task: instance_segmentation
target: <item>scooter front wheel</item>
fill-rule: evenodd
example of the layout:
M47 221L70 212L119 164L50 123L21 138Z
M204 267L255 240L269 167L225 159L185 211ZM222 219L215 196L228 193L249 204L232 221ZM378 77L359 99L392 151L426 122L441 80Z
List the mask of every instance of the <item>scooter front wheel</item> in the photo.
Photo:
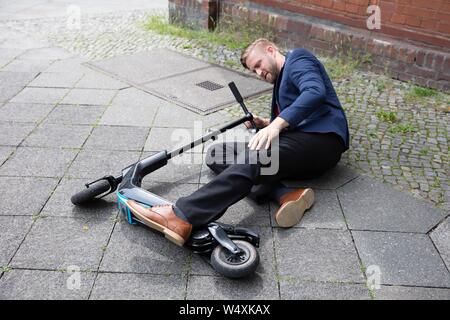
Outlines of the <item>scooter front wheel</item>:
M219 245L214 249L211 255L211 265L216 271L228 278L242 278L250 275L254 273L259 263L259 255L255 247L248 242L241 240L234 240L233 242L243 251L238 254L234 254L225 248Z
M99 180L83 190L75 194L71 197L71 202L75 205L81 205L93 200L94 199L98 196L110 190L111 186L109 182L106 180Z

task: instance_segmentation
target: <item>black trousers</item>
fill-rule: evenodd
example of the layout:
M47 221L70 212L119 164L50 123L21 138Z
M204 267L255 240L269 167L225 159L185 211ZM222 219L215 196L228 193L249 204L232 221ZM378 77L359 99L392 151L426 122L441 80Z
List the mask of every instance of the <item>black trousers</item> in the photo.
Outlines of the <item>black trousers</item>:
M249 195L255 198L264 194L274 187L281 186L280 180L288 178L311 178L319 175L336 165L340 159L342 153L345 149L341 138L333 133L308 133L300 131L291 130L282 132L279 136L278 144L270 147L269 152L248 150L247 143L232 142L218 143L211 145L207 152L206 163L217 175L208 183L187 197L181 197L176 201L175 206L193 226L197 227L205 225L220 218L230 206Z

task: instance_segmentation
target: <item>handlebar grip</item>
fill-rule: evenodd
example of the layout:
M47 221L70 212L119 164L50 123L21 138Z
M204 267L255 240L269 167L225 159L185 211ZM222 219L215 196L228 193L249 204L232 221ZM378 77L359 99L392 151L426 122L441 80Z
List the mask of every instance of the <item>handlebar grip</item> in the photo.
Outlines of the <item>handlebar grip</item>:
M243 101L243 99L234 82L230 82L228 85L233 94L235 98L238 103L242 103Z

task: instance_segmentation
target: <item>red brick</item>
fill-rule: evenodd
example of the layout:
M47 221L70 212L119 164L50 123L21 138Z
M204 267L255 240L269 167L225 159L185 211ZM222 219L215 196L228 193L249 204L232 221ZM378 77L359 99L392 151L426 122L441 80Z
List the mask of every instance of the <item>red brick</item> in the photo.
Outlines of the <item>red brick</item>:
M346 7L346 11L350 13L358 13L359 9L359 6L352 4L348 4L347 2Z
M405 24L411 26L416 27L420 27L421 23L421 20L419 18L412 16L408 16L407 15Z
M345 11L346 5L344 1L342 0L336 0L333 4L333 9L336 10L341 11Z
M405 24L406 20L406 16L402 14L394 13L391 18L390 21L394 23L401 24Z
M441 22L438 27L437 30L440 32L442 32L446 34L446 35L450 35L450 24L446 24Z

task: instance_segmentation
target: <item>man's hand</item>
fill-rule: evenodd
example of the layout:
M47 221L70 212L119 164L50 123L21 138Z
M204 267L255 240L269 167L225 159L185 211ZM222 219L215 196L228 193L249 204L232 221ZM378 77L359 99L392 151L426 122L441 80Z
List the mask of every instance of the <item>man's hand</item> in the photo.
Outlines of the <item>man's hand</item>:
M260 150L264 146L265 150L269 148L273 139L277 137L283 129L287 127L290 124L283 119L278 116L274 121L264 128L259 131L255 136L253 136L248 145L250 150Z
M261 118L257 116L252 118L257 128L260 129L268 126L270 122L270 120L266 118ZM246 121L244 124L247 128L248 129L252 128L251 122L250 121Z

